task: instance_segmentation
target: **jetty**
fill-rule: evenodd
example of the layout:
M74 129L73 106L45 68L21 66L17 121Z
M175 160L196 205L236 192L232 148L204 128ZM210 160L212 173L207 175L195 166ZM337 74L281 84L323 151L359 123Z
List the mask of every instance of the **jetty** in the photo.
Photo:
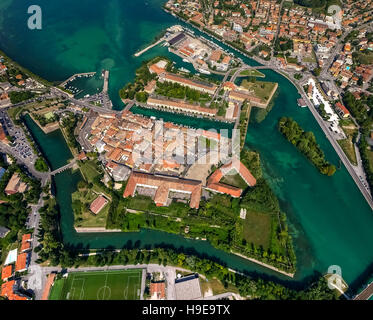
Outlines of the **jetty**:
M104 78L103 93L107 93L108 91L109 76L110 72L108 70L104 70L103 75L104 73Z
M87 76L93 76L97 73L95 72L88 72L86 73L81 73L75 74L70 77L62 83L61 82L60 86L64 87L67 83L74 80L78 77Z
M361 293L354 297L354 300L369 300L373 295L373 280Z
M133 56L138 57L142 55L142 54L156 46L161 43L165 40L163 36L162 38L157 41L154 43L150 45L144 49L134 54L136 55Z

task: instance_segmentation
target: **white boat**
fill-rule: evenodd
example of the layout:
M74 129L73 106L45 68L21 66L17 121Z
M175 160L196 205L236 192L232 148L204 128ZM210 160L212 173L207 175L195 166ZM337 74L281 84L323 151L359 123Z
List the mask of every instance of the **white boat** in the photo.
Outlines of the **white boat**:
M207 70L201 68L199 69L198 70L198 71L204 74L209 75L211 74L211 72Z
M183 72L189 73L191 72L187 69L182 67L178 69Z
M188 61L188 60L184 58L182 61L188 63L190 63L190 61Z

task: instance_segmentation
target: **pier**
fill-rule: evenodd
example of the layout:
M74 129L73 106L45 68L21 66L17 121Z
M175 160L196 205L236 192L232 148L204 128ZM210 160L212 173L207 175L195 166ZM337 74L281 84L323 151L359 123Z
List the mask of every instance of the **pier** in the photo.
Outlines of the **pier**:
M361 293L354 297L354 300L369 300L373 295L373 282L371 282Z
M107 70L105 70L104 73L104 78L103 93L107 93L108 91L109 76L110 72Z
M159 44L164 41L164 40L163 36L161 39L154 43L150 45L144 49L134 54L136 55L133 56L138 57L142 55L142 54L151 49Z
M69 82L75 80L75 78L85 76L92 76L96 74L96 72L86 72L88 73L83 73L75 74L70 77L62 83L59 85L63 87Z

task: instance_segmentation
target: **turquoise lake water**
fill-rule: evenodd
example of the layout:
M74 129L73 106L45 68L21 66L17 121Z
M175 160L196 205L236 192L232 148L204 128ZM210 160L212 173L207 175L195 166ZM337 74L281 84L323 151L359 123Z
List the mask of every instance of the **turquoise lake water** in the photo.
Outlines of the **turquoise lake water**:
M330 265L341 265L344 279L349 283L356 281L362 273L372 271L373 254L372 245L373 214L344 166L332 177L323 176L281 136L277 129L277 122L280 116L291 116L304 128L314 132L329 161L339 166L339 159L309 110L299 108L295 102L299 96L294 86L279 74L267 70L265 80L279 82L279 95L269 116L260 124L250 123L246 140L246 147L259 151L265 175L281 202L282 211L286 212L294 240L298 262L297 280L304 280L315 272L325 273ZM123 108L117 92L127 82L133 80L135 70L143 61L160 54L172 57L179 67L183 66L191 70L190 66L175 56L168 53L166 48L156 47L137 59L132 54L149 44L165 27L180 22L170 15L163 12L160 7L163 1L158 0L100 1L37 1L43 11L43 31L31 31L27 29L27 12L28 2L7 0L0 3L0 49L27 68L51 81L62 81L74 73L100 71L104 68L110 70L109 92L116 109ZM201 253L216 257L233 268L239 270L255 271L274 277L274 273L236 257L212 248L208 243L185 240L180 237L159 232L149 231L133 234L77 235L72 228L71 194L81 175L65 172L56 176L57 196L61 210L64 241L96 248L109 246L121 247L130 240L134 243L139 240L141 246L149 245L172 244L178 247L193 248ZM32 130L53 168L58 167L70 157L69 152L58 155L53 149L64 144L61 133L46 135L38 132L38 128L29 123ZM180 123L199 126L188 118L164 113L152 112L166 120L176 119ZM148 109L135 111L149 114ZM207 126L216 127L214 123L203 123ZM276 275L280 279L286 278Z

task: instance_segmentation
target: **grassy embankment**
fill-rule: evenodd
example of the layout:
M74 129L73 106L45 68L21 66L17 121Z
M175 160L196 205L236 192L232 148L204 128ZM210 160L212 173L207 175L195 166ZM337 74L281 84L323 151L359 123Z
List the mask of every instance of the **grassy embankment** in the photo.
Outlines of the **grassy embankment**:
M348 158L351 163L355 166L357 166L357 160L354 143L353 144L354 139L358 133L358 130L354 124L351 120L342 120L341 119L340 124L347 137L346 139L342 139L337 141Z

